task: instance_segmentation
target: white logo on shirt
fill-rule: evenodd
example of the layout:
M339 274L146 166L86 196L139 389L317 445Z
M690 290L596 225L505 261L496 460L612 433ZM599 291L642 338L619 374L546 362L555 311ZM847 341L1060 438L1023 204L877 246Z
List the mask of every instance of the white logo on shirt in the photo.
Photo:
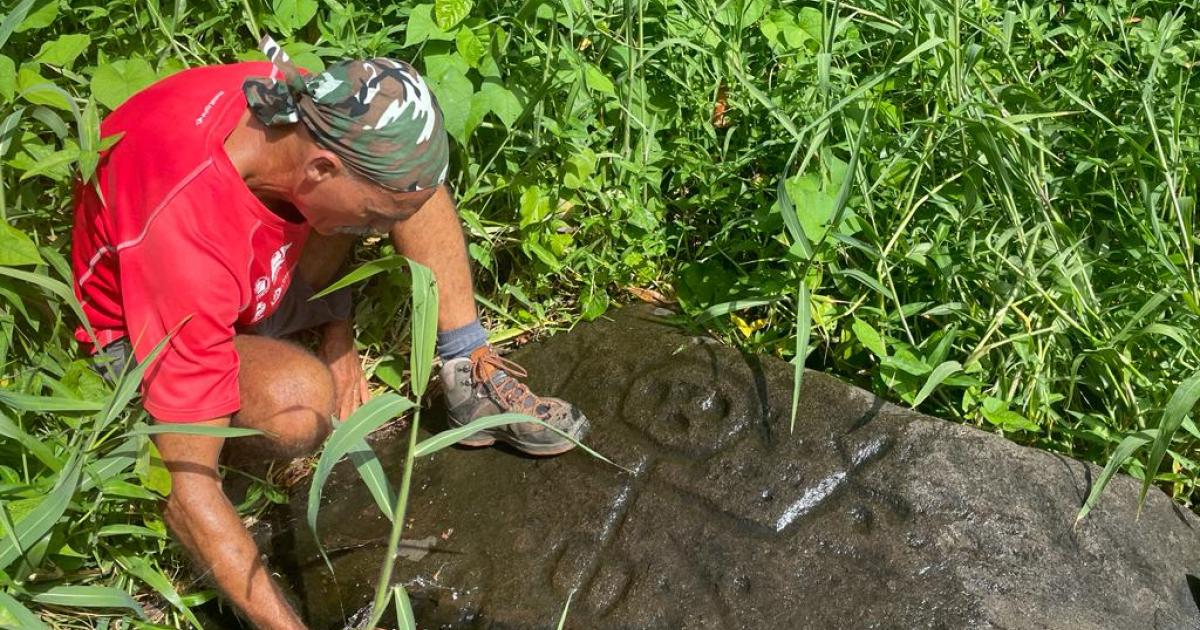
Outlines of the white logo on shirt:
M204 121L220 98L224 95L224 91L222 90L217 92L207 104L206 104L201 113L195 120L195 126L200 126Z
M273 284L277 279L279 270L282 268L288 250L292 245L292 243L288 243L284 245L272 255L270 263L271 269L270 280Z
M266 296L272 286L276 286L269 301L271 306L277 305L283 294L283 289L281 285L286 284L290 277L290 272L284 272L281 277L280 272L283 268L287 252L293 244L286 243L273 253L270 260L270 275L258 278L254 283L255 300L261 300ZM252 321L257 322L263 315L267 307L267 302L258 301L255 308L255 314Z

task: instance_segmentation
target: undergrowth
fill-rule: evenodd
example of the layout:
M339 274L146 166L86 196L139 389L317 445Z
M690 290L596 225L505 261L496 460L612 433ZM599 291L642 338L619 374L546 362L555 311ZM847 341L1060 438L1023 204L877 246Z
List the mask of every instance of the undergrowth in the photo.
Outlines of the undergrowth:
M1199 432L1190 419L1200 324L1195 208L1200 100L1190 84L1198 52L1196 3L1124 0L1047 3L937 0L787 1L741 0L367 3L330 0L78 1L8 1L0 22L0 273L0 554L0 622L21 625L26 608L59 627L92 627L140 606L152 622L173 628L213 592L185 583L156 507L170 485L144 433L129 432L147 418L95 375L70 338L76 315L67 263L71 178L91 172L102 145L97 120L139 88L187 66L252 58L259 34L274 33L298 62L312 68L350 56L385 55L411 59L426 74L442 104L454 146L450 177L470 239L480 297L497 342L598 317L613 303L639 298L669 301L730 343L824 370L929 413L995 431L1022 443L1103 464L1110 461L1194 508ZM358 292L359 339L376 382L400 390L407 377L407 275L378 274ZM251 512L283 497L278 488L259 483L242 508ZM357 254L365 261L392 254L384 244L367 241ZM1162 466L1140 449L1157 438Z

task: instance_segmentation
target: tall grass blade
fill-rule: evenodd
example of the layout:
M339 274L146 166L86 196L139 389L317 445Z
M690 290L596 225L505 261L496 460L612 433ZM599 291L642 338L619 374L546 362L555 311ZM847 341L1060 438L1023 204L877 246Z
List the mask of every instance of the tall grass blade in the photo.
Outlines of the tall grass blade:
M421 412L419 399L409 430L409 441L405 459L401 484L393 512L394 516L385 555L377 582L375 595L372 606L372 615L366 626L370 628L376 627L382 616L386 607L399 544L405 524L407 503L409 494Z
M74 313L95 345L99 345L94 333L83 312L82 307L76 298L72 289L66 284L43 275L0 266L0 276L7 276L15 279L34 284L45 289L61 299Z
M811 303L808 286L805 280L802 276L799 280L796 310L795 355L793 367L794 371L789 432L794 432L798 411L800 395L804 376L805 362L808 353L811 331Z
M132 367L128 363L117 379L113 394L109 399L98 419L93 435L103 432L129 404L137 393L146 371L156 360L170 340L185 323L191 319L189 315L169 332L155 345L143 361L132 362Z
M28 549L49 532L66 510L78 486L82 465L80 456L74 455L62 470L54 487L37 507L16 524L13 533L0 540L0 571L7 569L12 563L20 557L24 549Z
M24 21L33 5L35 0L23 0L10 10L0 23L0 47L1 49L16 28Z
M754 298L750 299L739 299L717 304L707 308L696 317L696 320L701 323L720 316L750 308L771 304L778 301L781 298Z
M392 587L393 593L393 602L395 607L397 620L397 630L417 630L414 614L412 608L411 602L405 589L400 585L396 585Z
M431 374L436 344L438 309L438 297L436 281L430 269L414 261L408 260L412 275L412 344L410 356L411 376L411 385L414 395L420 398L425 393Z
M225 438L226 439L264 435L264 431L241 427L223 427L202 425L180 424L156 424L154 425L138 425L125 434L131 436L166 434L183 434Z
M144 436L132 436L102 459L88 464L84 467L83 476L80 486L81 491L87 491L100 486L110 479L121 473L134 464L142 447L143 441L148 439Z
M568 595L568 597L565 603L558 623L556 627L557 630L563 630L567 619L570 605L576 590L572 589Z
M1147 463L1146 471L1139 497L1138 508L1139 516L1144 503L1147 492L1155 477L1172 439L1185 417L1189 415L1200 398L1200 372L1197 372L1180 384L1169 399L1159 424Z
M48 630L48 628L40 619L21 604L14 598L4 591L0 591L0 608L4 609L18 624L17 627L21 630Z
M1108 462L1093 484L1085 501L1075 519L1075 527L1091 511L1114 474L1118 471L1123 463L1138 449L1154 439L1155 430L1147 430L1125 437L1114 450Z
M11 409L36 412L91 412L98 411L104 407L101 403L93 401L62 397L33 395L0 390L0 402Z
M505 413L479 418L465 425L446 430L422 441L416 447L415 456L420 457L429 455L450 446L479 431L509 424L518 423L535 423L547 428L569 440L590 455L624 471L633 472L628 469L617 464L566 433L539 419L521 413Z
M339 290L378 274L398 269L403 267L408 263L403 256L390 256L368 262L349 272L344 276L313 295L310 300L319 299Z
M56 471L60 470L63 463L61 459L54 455L53 451L41 441L25 432L5 414L0 411L0 436L15 441L50 469Z
M307 524L327 565L329 561L320 542L317 526L317 519L324 486L335 464L352 450L366 446L365 437L385 423L414 407L413 402L395 393L386 393L370 400L336 428L326 443L314 472L309 492L306 515ZM363 476L369 487L381 483L386 484L386 479L374 479L375 471L370 469L372 479ZM381 510L392 519L391 505ZM388 497L391 493L384 487L383 496ZM378 494L377 488L371 493Z
M361 439L348 450L346 456L354 466L384 516L391 520L393 516L392 511L395 499L381 462L365 439Z
M191 610L184 602L168 578L145 558L135 556L119 555L114 558L130 573L151 587L180 612L195 628L202 630L203 626Z
M933 369L926 381L911 404L913 408L918 407L945 379L958 372L963 368L958 361L950 360L940 364Z
M74 608L116 608L132 610L142 619L147 618L141 606L124 591L114 587L92 586L68 586L57 586L42 590L33 592L31 599L39 603Z

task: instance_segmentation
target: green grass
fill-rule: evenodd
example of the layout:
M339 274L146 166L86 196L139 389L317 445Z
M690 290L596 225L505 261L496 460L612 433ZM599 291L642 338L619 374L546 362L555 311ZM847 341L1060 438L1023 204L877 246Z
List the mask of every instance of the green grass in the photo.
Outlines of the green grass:
M6 2L0 24L0 480L0 587L0 623L21 623L15 601L53 626L86 627L133 609L121 593L133 593L155 624L185 624L186 608L215 595L185 580L155 507L167 489L165 473L138 424L147 419L128 396L97 379L69 337L78 317L69 287L70 179L91 172L105 143L96 133L97 120L142 85L187 66L250 58L259 32L275 33L299 62L313 68L345 56L391 55L415 60L438 92L454 142L451 178L470 237L481 299L497 340L568 327L630 297L627 288L654 289L728 342L827 371L920 410L1132 474L1195 508L1200 432L1192 420L1200 361L1200 297L1195 210L1200 99L1190 85L1198 52L1196 2L783 1L733 0L527 2L442 0L430 5L305 0ZM409 274L384 262L359 290L359 337L376 381L399 391L409 382ZM259 484L242 507L250 515L284 496L276 486ZM363 262L391 255L387 245L366 243L357 254Z

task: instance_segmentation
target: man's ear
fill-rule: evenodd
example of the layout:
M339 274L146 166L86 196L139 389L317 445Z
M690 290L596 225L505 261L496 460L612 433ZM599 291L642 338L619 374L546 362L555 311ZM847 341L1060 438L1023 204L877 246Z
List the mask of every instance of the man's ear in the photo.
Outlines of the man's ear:
M312 152L305 164L305 178L311 182L316 183L332 179L340 173L343 167L341 162L337 155L329 151L321 150Z

